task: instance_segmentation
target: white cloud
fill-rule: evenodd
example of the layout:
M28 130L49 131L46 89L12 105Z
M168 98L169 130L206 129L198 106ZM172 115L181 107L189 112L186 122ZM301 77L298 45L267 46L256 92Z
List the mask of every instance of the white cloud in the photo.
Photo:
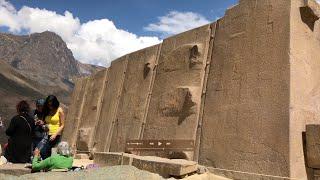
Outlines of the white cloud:
M103 19L91 21L81 24L80 20L67 11L62 15L55 12L44 9L34 8L24 6L20 10L16 10L10 3L4 0L0 0L0 26L8 27L10 32L17 33L24 31L31 33L47 31L51 31L61 36L73 53L76 59L80 60L81 62L100 65L108 66L111 61L123 55L145 47L153 45L161 42L159 38L155 37L148 37L138 36L134 34L116 27L113 22L107 19Z
M195 28L209 23L209 21L203 16L199 14L191 12L184 12L172 11L167 14L167 15L159 17L158 16L159 22L150 24L146 27L144 29L148 31L158 32L160 33L164 36L181 33L181 32Z
M18 20L17 22L17 17L15 8L8 2L7 2L4 0L0 0L0 26L4 26L9 27L9 30L13 32L14 31L18 31L20 30L20 26Z
M23 7L18 11L17 15L20 22L21 28L25 29L32 33L35 32L42 32L48 30L56 33L60 35L64 40L68 42L73 36L81 26L80 21L78 18L74 18L72 14L71 13L67 11L62 15L55 13L57 12L50 11L43 9L33 8L27 7Z
M69 48L79 56L85 59L89 59L94 55L94 64L98 64L106 58L104 57L109 57L110 59L114 59L120 56L139 49L155 44L160 43L160 40L156 37L139 37L132 33L119 29L117 29L113 22L107 19L102 19L100 20L90 21L82 25L80 29L77 32L72 40L68 42Z

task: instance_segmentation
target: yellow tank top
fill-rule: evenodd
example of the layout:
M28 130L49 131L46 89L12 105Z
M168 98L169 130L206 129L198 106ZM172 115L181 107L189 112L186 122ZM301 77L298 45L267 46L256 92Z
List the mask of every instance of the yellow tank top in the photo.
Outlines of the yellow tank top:
M56 134L60 126L60 112L63 110L59 107L57 110L57 112L52 116L46 116L45 119L47 126L48 124L49 131L49 135L53 135Z

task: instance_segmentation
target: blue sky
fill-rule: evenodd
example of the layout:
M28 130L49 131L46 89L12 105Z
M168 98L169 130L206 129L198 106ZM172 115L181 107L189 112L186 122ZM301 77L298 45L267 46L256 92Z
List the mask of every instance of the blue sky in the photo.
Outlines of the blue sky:
M230 6L237 3L237 0L89 0L16 0L12 0L11 3L18 9L24 6L43 8L55 11L60 14L62 14L66 11L72 12L74 16L79 17L82 22L98 19L108 18L114 22L118 28L124 29L139 35L148 35L150 32L143 30L143 27L149 24L157 21L157 17L163 16L171 11L188 12L193 12L201 14L209 20L214 21L217 17L221 17L224 13L225 9Z
M158 43L164 38L189 29L214 21L219 17L223 16L225 9L237 3L237 0L89 0L0 0L0 31L10 32L16 34L22 34L40 32L47 30L55 32L63 38L78 60L87 63L97 64L106 66L114 59L126 53L148 46ZM82 52L85 50L89 52Z

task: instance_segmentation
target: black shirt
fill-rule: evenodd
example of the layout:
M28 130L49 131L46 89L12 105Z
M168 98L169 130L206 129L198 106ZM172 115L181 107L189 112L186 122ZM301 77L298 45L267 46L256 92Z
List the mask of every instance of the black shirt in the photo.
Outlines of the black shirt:
M9 162L16 163L23 163L30 162L31 153L32 137L33 132L34 128L34 120L28 115L22 115L24 116L17 115L11 119L9 126L6 131L6 134L9 136L8 145L5 151L5 156Z

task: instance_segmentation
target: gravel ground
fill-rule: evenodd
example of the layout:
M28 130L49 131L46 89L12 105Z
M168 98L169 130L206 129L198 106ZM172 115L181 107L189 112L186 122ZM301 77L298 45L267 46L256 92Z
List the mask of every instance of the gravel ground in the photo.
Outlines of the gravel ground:
M77 172L59 172L41 173L37 173L24 175L19 177L15 176L7 175L0 174L0 180L85 180L89 179L98 180L162 180L163 178L159 175L144 171L138 169L132 166L115 166L111 167L107 167L101 168L94 170L83 171Z
M0 180L163 180L163 178L157 174L152 173L138 169L133 166L113 166L111 167L105 167L93 170L82 171L78 172L54 172L38 173L28 174L20 176L16 176L4 174L0 174ZM210 173L201 174L201 175L197 174L184 178L184 180L229 180L229 179L214 175ZM170 180L174 180L172 177Z

